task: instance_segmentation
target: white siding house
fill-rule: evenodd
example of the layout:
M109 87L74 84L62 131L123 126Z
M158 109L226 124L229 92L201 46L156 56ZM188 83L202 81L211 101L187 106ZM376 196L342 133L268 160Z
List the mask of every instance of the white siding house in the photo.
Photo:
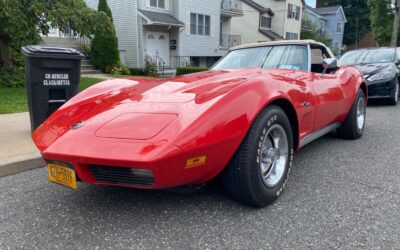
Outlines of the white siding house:
M228 48L241 43L240 37L230 35L230 23L232 18L242 15L241 4L240 0L194 0L190 1L178 0L107 0L112 11L115 28L119 43L121 62L130 67L143 67L147 59L155 60L158 64L162 63L167 67L174 67L192 64L202 66L210 66L220 57L226 53ZM89 7L97 9L98 0L86 0Z
M243 4L243 16L231 20L231 32L241 36L243 44L244 43L285 39L300 39L301 26L302 10L305 1L299 0L242 0Z
M131 13L135 13L137 8L137 1L127 0L108 0L108 3L113 14L113 19L115 28L119 43L120 59L122 63L131 66L139 64L137 52L138 44L137 35L138 31L137 18ZM97 9L98 4L98 0L86 0L88 6L92 8Z

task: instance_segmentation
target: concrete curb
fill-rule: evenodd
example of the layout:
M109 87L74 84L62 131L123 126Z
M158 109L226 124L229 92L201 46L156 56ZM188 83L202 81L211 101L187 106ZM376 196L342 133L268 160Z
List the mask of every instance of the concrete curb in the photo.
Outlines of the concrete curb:
M21 156L10 158L5 161L5 160L0 161L0 177L17 174L25 171L34 169L39 168L45 166L45 163L42 158L40 154L36 153L32 153L34 154L28 154Z

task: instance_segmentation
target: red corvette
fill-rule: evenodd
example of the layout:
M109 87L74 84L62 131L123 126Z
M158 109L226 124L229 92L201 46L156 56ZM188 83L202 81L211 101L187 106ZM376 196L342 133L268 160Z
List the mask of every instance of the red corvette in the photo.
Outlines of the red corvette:
M355 139L362 136L365 124L367 87L361 72L354 67L338 67L331 51L322 44L312 41L282 41L246 45L234 48L209 71L167 79L160 81L144 79L117 79L104 81L78 94L48 118L33 134L33 139L48 164L49 180L75 189L77 180L94 184L122 186L147 189L162 189L203 184L221 174L227 193L235 199L246 204L258 207L264 206L274 201L281 193L286 184L292 166L293 152L335 129L344 138Z

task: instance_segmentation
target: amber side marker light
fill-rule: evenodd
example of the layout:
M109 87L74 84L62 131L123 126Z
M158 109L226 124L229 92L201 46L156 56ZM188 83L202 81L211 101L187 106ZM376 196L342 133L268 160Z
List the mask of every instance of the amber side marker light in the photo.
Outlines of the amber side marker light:
M198 157L191 158L186 161L186 168L194 167L197 166L202 165L206 163L206 159L207 157L206 155L202 155L200 156L196 156Z

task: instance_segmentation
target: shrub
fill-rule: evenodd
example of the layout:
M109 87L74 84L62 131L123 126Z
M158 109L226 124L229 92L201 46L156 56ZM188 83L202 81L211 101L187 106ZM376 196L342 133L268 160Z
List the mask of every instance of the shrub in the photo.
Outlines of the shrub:
M128 69L130 70L130 75L143 76L148 76L148 73L146 69L144 68L132 68Z
M145 67L145 71L146 71L148 76L157 76L157 67L156 63L154 63L148 60L146 60Z
M199 72L206 71L209 69L205 67L200 67L190 66L188 67L180 67L176 68L176 74L177 76L186 74Z
M122 75L130 75L131 73L130 69L127 67L123 65L121 65L121 71Z
M92 41L91 55L93 64L99 69L105 72L107 65L120 65L118 45L118 40L115 33L115 28L113 27L111 32L104 34L95 34L95 35ZM98 11L102 11L106 13L112 21L111 11L107 4L107 0L99 0Z
M24 67L15 67L11 70L5 70L4 68L0 67L0 87L23 87L25 84L25 76Z

